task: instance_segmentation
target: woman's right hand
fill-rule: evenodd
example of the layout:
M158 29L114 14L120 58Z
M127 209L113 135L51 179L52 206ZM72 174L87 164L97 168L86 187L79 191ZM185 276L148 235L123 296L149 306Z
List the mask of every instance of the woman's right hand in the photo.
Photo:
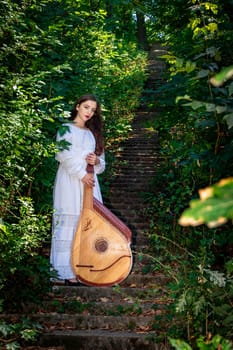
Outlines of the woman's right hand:
M90 187L93 187L95 184L94 178L93 174L89 174L89 173L87 174L83 177L81 181L85 184L83 185L86 185Z

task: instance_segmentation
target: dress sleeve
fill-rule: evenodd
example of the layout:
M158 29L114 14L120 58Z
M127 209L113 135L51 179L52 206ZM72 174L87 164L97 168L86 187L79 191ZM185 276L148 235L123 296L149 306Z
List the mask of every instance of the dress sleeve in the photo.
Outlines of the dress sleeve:
M64 167L69 175L78 176L79 179L82 179L87 173L85 169L85 164L82 157L82 152L76 152L74 151L73 142L73 136L74 136L72 131L70 127L62 137L58 131L57 136L57 142L61 141L65 141L69 144L66 147L59 151L56 155L56 160L60 163L62 167Z
M103 153L98 157L100 161L100 163L94 166L94 170L96 174L102 174L100 173L104 172L106 163L105 162L105 154Z

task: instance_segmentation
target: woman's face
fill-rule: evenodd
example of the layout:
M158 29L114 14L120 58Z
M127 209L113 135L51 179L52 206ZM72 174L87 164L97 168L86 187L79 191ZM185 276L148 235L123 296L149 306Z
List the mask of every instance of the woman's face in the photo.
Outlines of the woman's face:
M77 106L76 108L78 113L77 116L77 118L81 119L84 123L91 119L96 111L97 106L97 102L91 100L87 100L78 105Z

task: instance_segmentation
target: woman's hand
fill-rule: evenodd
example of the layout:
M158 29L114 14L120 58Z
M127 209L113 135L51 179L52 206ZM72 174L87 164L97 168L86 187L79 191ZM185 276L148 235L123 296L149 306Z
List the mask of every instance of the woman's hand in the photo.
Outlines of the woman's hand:
M95 183L93 174L91 174L87 173L81 180L84 184L85 185L89 186L90 187L94 187Z
M93 152L94 153L89 153L86 158L86 162L89 164L94 166L95 165L99 164L100 162L100 161L96 154Z

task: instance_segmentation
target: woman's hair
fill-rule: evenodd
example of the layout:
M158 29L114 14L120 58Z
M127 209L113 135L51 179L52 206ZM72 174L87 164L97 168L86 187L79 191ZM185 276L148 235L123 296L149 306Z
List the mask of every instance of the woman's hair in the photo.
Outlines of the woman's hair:
M79 97L71 111L69 119L73 121L76 117L78 112L77 111L76 107L89 100L96 102L97 105L96 110L92 118L86 122L85 126L89 129L90 129L94 136L96 141L96 147L95 152L98 156L99 155L103 152L104 148L103 138L102 123L101 107L99 102L95 96L91 94L86 94Z

